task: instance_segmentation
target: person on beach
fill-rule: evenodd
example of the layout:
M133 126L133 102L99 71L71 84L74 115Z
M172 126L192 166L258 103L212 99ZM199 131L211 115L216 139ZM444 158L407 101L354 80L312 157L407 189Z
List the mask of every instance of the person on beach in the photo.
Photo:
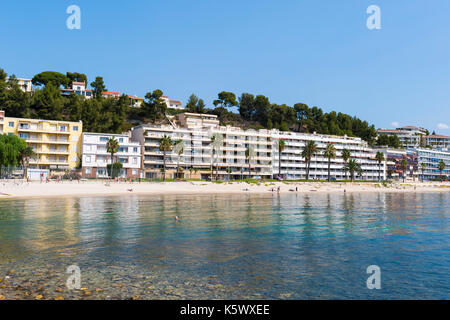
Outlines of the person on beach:
M279 187L278 185L277 193L280 193L281 189L280 185Z

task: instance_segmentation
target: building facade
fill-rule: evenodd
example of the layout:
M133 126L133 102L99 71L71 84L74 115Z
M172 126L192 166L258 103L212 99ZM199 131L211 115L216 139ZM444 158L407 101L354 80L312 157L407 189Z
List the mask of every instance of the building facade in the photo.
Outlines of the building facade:
M425 129L413 126L406 126L401 128L393 129L379 129L378 132L379 135L394 135L398 137L400 141L401 146L404 148L415 148L419 147L425 143L423 140L427 132Z
M49 120L30 119L18 118L4 117L3 124L3 133L16 135L25 140L30 147L34 150L37 155L35 158L30 159L29 168L34 169L47 169L55 171L66 171L77 167L80 159L81 144L82 122L57 121Z
M211 166L219 179L260 178L271 178L279 173L279 157L276 141L281 139L285 141L286 146L281 155L281 176L286 179L306 179L306 163L301 154L307 141L314 141L319 149L311 160L310 179L328 179L328 159L322 155L328 142L334 144L337 151L337 158L331 160L331 176L337 179L349 178L343 169L345 164L341 156L343 148L350 150L352 156L361 166L364 172L358 179L371 180L386 179L385 163L378 164L375 158L376 151L368 147L367 143L358 138L343 137L324 135L283 132L276 130L246 130L230 126L220 126L216 115L183 113L173 117L168 125L143 125L133 128L132 134L133 140L141 142L143 149L142 167L147 178L160 178L164 163L164 154L159 148L160 139L165 135L171 138L173 142L181 139L184 143L184 151L180 156L173 150L167 152L166 157L167 177L172 178L176 177L176 170L178 163L182 169L181 179L189 177L207 179L211 177ZM214 148L210 138L216 135L220 135L222 142L219 147ZM197 169L193 174L192 169Z
M430 135L425 137L426 145L434 149L447 148L449 148L450 146L450 137L448 136L438 135L434 134L436 135Z
M132 134L133 140L140 142L143 147L143 158L142 165L146 178L153 178L160 177L164 162L163 152L159 148L159 141L165 135L170 137L174 143L181 139L185 146L184 151L180 156L174 151L167 152L166 159L167 177L172 178L176 177L176 170L178 163L182 169L182 173L177 177L182 178L198 178L207 179L211 178L211 167L214 167L214 173L219 179L249 177L271 178L271 150L272 144L270 130L243 130L239 128L228 126L220 126L216 115L185 113L172 118L169 125L154 126L150 125L143 125L133 128ZM214 148L210 138L217 135L221 137L221 144ZM250 165L246 153L247 149L251 150L250 155Z
M386 161L386 175L388 179L400 180L401 179L416 181L419 177L419 169L418 158L417 153L413 150L398 149L386 148L381 148L376 150L384 153ZM406 160L407 165L405 170L402 165L403 160Z
M424 180L430 180L439 179L443 176L450 177L450 149L445 149L433 150L421 148L414 150L417 154L419 170L420 170L420 175L423 176ZM442 159L446 165L445 169L442 171L442 176L438 166ZM425 169L422 173L422 164L425 164Z
M177 100L170 100L169 97L165 96L160 97L164 100L167 106L167 108L177 109L179 110L184 109L182 102Z
M77 82L73 81L72 84L71 88L63 89L61 89L61 94L64 96L69 96L73 93L84 97L87 99L91 99L93 96L93 92L91 89L87 89L86 87L86 83L84 82Z
M114 154L114 162L121 162L123 166L119 176L133 179L141 177L141 146L139 143L130 141L129 136L124 134L85 133L83 133L82 140L82 177L89 178L106 178L110 175L107 169L107 165L112 163L111 159L111 155L107 150L106 146L109 139L113 138L117 140L119 145L118 152Z
M310 164L309 178L313 179L324 180L328 178L328 158L323 156L325 149L328 144L333 144L336 150L336 159L331 159L330 168L330 175L332 179L340 180L349 179L349 173L346 173L344 169L345 163L342 157L342 152L345 148L350 151L352 159L359 163L363 171L362 176L355 175L355 179L370 180L386 179L385 172L385 162L380 164L375 160L376 151L368 147L367 143L359 138L343 136L338 136L289 132L284 132L276 130L272 130L272 138L275 140L284 140L285 144L285 148L281 154L281 171L279 165L279 153L276 145L273 149L273 175L280 175L289 180L306 179L306 161L301 155L306 144L310 141L314 141L317 147L317 151L312 158Z
M33 92L33 88L31 79L19 78L15 78L15 79L17 82L22 91L25 92L31 93ZM9 81L9 78L5 79L8 81Z

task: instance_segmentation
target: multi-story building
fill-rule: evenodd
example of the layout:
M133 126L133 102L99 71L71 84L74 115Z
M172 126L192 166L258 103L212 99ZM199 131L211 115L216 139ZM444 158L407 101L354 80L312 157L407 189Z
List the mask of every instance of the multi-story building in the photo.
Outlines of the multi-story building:
M399 180L405 178L405 180L414 180L418 179L419 174L418 167L418 157L416 152L412 150L385 148L384 148L375 149L384 153L386 161L386 174L388 179L392 179ZM403 160L407 160L407 166L405 171L402 165Z
M128 95L128 97L130 101L130 105L131 107L140 108L144 100L145 99L136 96L132 96Z
M170 100L169 97L165 96L160 97L166 102L167 108L178 109L180 110L184 108L181 101L175 100Z
M378 132L379 135L395 135L399 137L400 143L403 148L415 148L421 146L423 137L425 136L427 131L425 129L413 126L406 126L401 128L393 129L379 129Z
M167 176L171 178L176 176L176 170L178 162L183 171L180 177L189 177L206 179L211 177L210 167L214 166L214 176L217 172L218 178L263 177L268 178L272 176L271 152L272 144L270 130L243 130L239 128L228 126L220 126L216 115L185 113L173 117L170 121L170 125L141 125L133 128L132 134L133 140L140 142L143 147L143 162L142 166L145 171L145 176L149 178L161 176L164 160L163 152L159 148L159 141L165 135L170 137L174 143L181 139L186 147L180 157L173 151L167 153L166 158ZM213 150L211 139L215 135L221 137L222 144ZM246 154L246 149L250 149L250 168Z
M32 83L31 79L19 78L15 78L15 79L20 87L22 91L32 93L33 91ZM9 81L9 78L8 78L5 80Z
M37 156L29 161L29 168L63 171L75 168L79 163L79 158L81 146L82 122L57 121L49 120L31 119L4 117L3 133L8 134L14 134L25 140L30 147L36 152Z
M445 149L433 150L427 149L419 148L414 151L417 153L420 173L421 176L423 176L424 180L441 179L441 173L438 167L441 160L443 160L446 165L445 169L443 170L442 175L449 177L450 175L450 149ZM425 169L422 174L422 164L425 164Z
M105 91L101 93L104 98L116 98L116 99L120 98L121 94L120 92L113 92Z
M350 150L353 158L360 164L364 172L359 179L372 180L385 179L385 163L379 165L375 158L375 151L369 148L367 144L359 138L341 137L324 135L283 132L276 130L246 130L230 126L220 126L216 115L182 113L170 119L170 125L143 125L133 128L132 134L133 140L140 142L143 147L143 155L142 164L146 177L160 177L164 161L163 153L159 148L160 139L165 135L170 137L172 141L183 140L185 148L180 157L173 151L166 152L166 164L168 177L175 177L178 161L183 171L182 177L193 177L205 179L211 177L211 168L213 164L215 176L217 167L219 179L244 177L261 178L270 178L279 173L278 165L279 155L275 144L277 140L284 139L286 147L281 156L281 175L287 179L304 179L306 175L306 164L301 155L306 143L311 140L316 142L318 149L311 162L310 177L317 179L326 179L328 175L328 159L323 157L323 151L328 143L334 144L338 154L337 159L332 159L331 168L331 175L338 180L349 176L342 170L345 164L340 155L344 148ZM223 140L222 145L213 151L211 137L219 133ZM191 167L198 170L193 174Z
M129 106L132 107L138 108L141 107L142 103L143 103L144 99L136 96L132 96L128 95L127 96L129 99ZM105 98L111 98L118 99L120 98L122 94L119 92L110 92L106 91L102 93L102 96Z
M89 99L93 97L93 91L90 89L86 89L86 83L84 82L76 82L74 81L71 88L63 89L61 89L61 94L65 96L68 96L73 93L77 95L81 95L87 99Z
M125 134L86 133L83 133L82 142L82 176L89 178L105 178L109 176L109 172L107 172L107 165L112 163L110 154L107 149L107 142L112 138L116 139L119 145L118 152L114 154L114 162L119 162L123 164L122 171L119 175L122 177L133 178L137 178L141 177L141 145L137 142L130 141L130 137Z
M272 138L278 140L284 140L285 144L285 148L281 154L281 171L279 167L279 157L278 148L273 148L273 175L280 175L287 179L306 179L306 164L305 160L301 155L307 142L314 141L317 147L317 151L311 159L309 177L313 179L323 180L328 178L328 158L323 156L327 144L333 144L336 150L337 158L331 159L330 168L330 173L331 177L338 180L349 178L349 174L344 171L345 162L342 157L343 148L349 150L351 154L351 158L357 160L363 171L362 177L355 174L355 179L372 180L385 179L385 163L378 164L375 157L377 152L368 147L366 142L358 138L343 136L338 136L289 132L284 132L276 130L272 130Z
M450 147L450 137L448 136L438 135L434 134L425 137L426 145L431 147L434 149L442 148L446 148Z

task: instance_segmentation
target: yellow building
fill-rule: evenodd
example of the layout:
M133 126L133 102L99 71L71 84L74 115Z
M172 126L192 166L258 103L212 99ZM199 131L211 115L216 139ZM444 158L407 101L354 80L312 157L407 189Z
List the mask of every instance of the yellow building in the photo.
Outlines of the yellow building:
M37 155L35 159L30 159L29 168L57 170L66 170L75 168L79 164L81 151L82 122L58 121L4 117L3 122L3 133L16 135L25 140L29 146L33 148Z

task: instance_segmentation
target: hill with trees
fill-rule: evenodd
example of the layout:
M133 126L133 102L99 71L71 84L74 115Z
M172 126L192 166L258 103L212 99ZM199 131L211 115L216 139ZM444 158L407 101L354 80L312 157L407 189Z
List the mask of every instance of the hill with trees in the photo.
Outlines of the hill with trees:
M221 91L213 102L213 107L207 108L205 102L193 94L188 99L185 110L178 110L168 109L162 97L164 92L157 89L147 93L141 108L130 107L128 95L123 95L119 98L105 98L100 94L107 89L102 77L98 77L89 85L93 88L94 98L87 99L73 93L67 97L60 94L61 88L68 88L73 80L88 83L87 75L81 73L73 72L62 73L51 71L45 71L34 76L32 82L36 87L32 95L21 90L14 75L10 76L8 81L5 71L0 68L0 109L5 110L6 115L12 117L38 118L54 120L83 121L84 130L92 132L118 133L128 130L134 125L144 123L160 123L167 115L186 111L190 112L216 114L223 125L228 124L245 128L291 130L297 132L355 136L364 139L370 144L374 144L377 134L375 127L367 122L343 113L334 111L327 113L317 106L310 107L303 103L297 103L292 106L271 103L267 96L244 93L238 98L231 92Z

